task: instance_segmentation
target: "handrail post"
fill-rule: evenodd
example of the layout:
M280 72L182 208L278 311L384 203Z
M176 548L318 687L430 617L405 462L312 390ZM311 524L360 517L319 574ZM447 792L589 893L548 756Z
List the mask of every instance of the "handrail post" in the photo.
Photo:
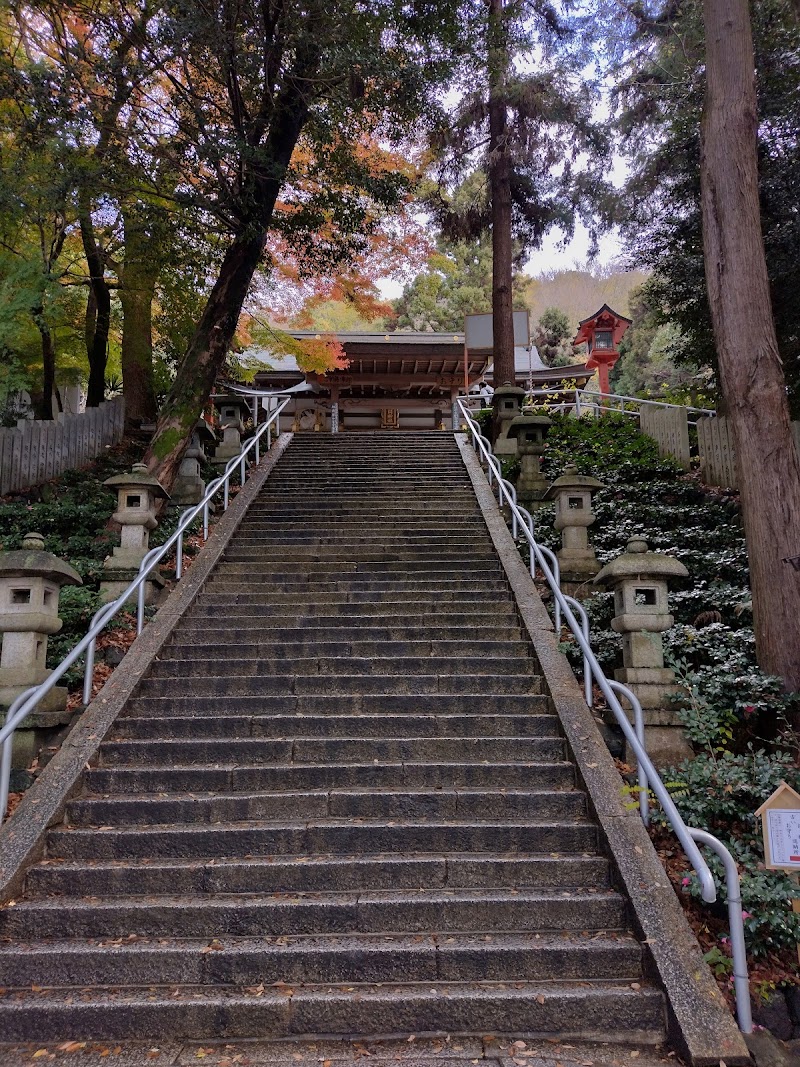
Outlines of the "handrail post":
M753 1032L752 1013L742 911L741 886L737 865L731 854L724 844L708 832L700 829L690 828L689 833L694 840L710 848L722 861L726 875L727 899L733 967L734 988L739 1028L745 1035Z

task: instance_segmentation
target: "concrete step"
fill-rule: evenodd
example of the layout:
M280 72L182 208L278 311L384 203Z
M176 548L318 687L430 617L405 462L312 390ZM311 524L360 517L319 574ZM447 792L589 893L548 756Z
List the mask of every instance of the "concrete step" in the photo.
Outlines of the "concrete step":
M567 789L574 785L574 770L571 762L552 760L489 763L462 761L441 762L386 761L340 764L275 764L245 765L217 762L209 767L180 763L93 767L86 773L86 788L93 793L108 794L185 791L306 790L329 788L368 788L380 790L405 786L413 788L491 787L500 788L540 788Z
M141 682L138 691L140 695L192 695L236 698L249 695L374 694L402 693L422 695L440 693L480 695L484 693L495 694L535 694L541 692L541 679L525 669L516 674L494 674L477 672L470 674L337 674L271 675L237 676L205 675L193 685L192 678L148 677Z
M428 762L466 760L547 762L564 758L564 742L558 738L511 737L495 738L452 737L394 738L293 737L288 738L211 738L162 739L132 739L102 742L100 755L103 765L175 762L180 765L203 763L215 764L234 761L253 765L263 763L297 763L362 762L367 760Z
M413 677L430 674L435 670L440 676L463 675L496 677L500 661L495 658L483 663L474 657L343 657L267 658L268 652L262 651L259 658L245 658L238 647L227 657L223 654L214 659L193 662L175 659L166 659L155 662L149 674L149 680L235 676L240 679L271 676L281 684L272 688L272 692L288 689L287 680L320 675L336 677L347 676L374 676L391 677L397 675ZM504 657L502 663L516 677L534 673L534 660L527 655L515 658Z
M365 789L324 791L241 793L141 794L133 796L86 797L68 802L67 814L72 826L183 824L193 822L203 824L293 818L325 819L346 817L373 819L465 819L498 820L508 817L540 820L581 818L586 815L586 800L584 794L576 790L560 792L552 790L394 790L379 793Z
M482 694L478 706L469 694L400 694L392 692L384 694L332 694L327 692L308 695L280 694L272 695L254 694L237 696L234 709L224 709L231 714L264 715L340 715L409 714L458 715L478 712L488 715L543 715L549 710L548 697L543 694ZM138 694L126 704L125 713L145 717L164 715L219 717L223 714L218 698L180 693L170 696L163 696L156 692L148 695Z
M346 890L492 888L544 887L561 889L582 886L610 888L610 869L606 857L593 855L549 855L461 854L451 852L439 855L426 853L385 856L362 856L344 857L333 854L203 860L173 858L138 860L134 858L93 862L90 868L81 862L47 859L29 870L26 889L31 896L80 896L192 894L207 893L216 894Z
M182 625L207 632L208 628L223 622L232 630L251 626L273 632L282 632L286 629L300 626L315 630L321 627L343 627L356 634L360 627L384 627L388 624L404 627L418 627L425 624L443 627L455 636L472 633L476 626L488 626L500 628L519 627L519 618L514 608L489 605L480 610L438 611L434 613L412 604L403 606L402 611L380 611L369 606L340 605L340 611L334 612L324 605L319 605L319 610L312 612L308 607L303 612L267 612L257 606L237 606L229 611L212 606L194 607Z
M439 617L425 625L405 625L387 617L378 625L354 625L352 633L343 632L341 625L285 626L278 629L264 623L262 618L255 616L245 622L223 626L210 620L193 620L187 616L176 628L173 648L182 647L190 649L195 641L202 645L207 642L217 647L221 644L253 644L255 629L272 648L294 648L301 654L307 644L324 655L327 645L331 645L330 654L339 654L338 649L347 648L349 654L360 654L359 649L377 644L383 646L424 643L444 652L443 646L451 642L458 646L467 645L475 649L477 656L483 644L515 643L521 639L520 625L498 626L474 616L468 627L452 628L439 624ZM529 642L522 641L529 648Z
M129 938L131 934L148 938L282 937L291 935L368 933L491 932L543 933L547 931L624 931L626 912L624 899L613 890L566 890L526 889L512 890L456 889L448 890L350 892L282 895L237 894L234 900L226 895L98 898L62 898L23 901L0 913L0 930L4 936L24 938Z
M531 658L532 652L529 643L508 635L495 640L427 640L417 639L397 640L388 638L391 631L385 630L386 639L352 640L311 640L305 631L302 640L287 638L285 631L272 633L268 630L257 643L252 640L252 632L244 632L245 639L236 642L236 650L228 649L229 653L246 658L262 655L285 658L295 656L302 658L314 656L329 658L393 656L416 657L433 657L444 660L451 656L472 658L477 661L488 657ZM216 638L208 643L201 640L208 632L197 633L197 641L190 640L194 635L181 631L173 644L166 647L161 654L161 660L199 660L225 657L226 650Z
M284 591L266 585L257 591L253 590L253 583L232 583L220 581L210 584L204 592L197 597L196 603L201 607L212 606L219 607L249 605L273 607L279 610L283 607L354 604L375 605L409 604L432 605L447 605L452 612L461 606L480 605L494 605L498 599L498 592L491 590L476 591L461 589L441 590L407 589L400 587L393 590L339 590L328 592L318 592L312 589L304 591Z
M598 839L594 824L587 822L541 822L526 820L495 822L458 821L452 820L435 822L368 820L355 822L351 818L296 822L246 824L103 828L71 828L49 831L48 854L69 859L124 859L153 857L200 857L275 856L334 852L346 855L423 851L560 853L596 853ZM17 913L12 907L5 917Z
M129 986L167 985L236 986L283 983L371 983L457 981L570 981L594 979L629 983L641 979L641 947L631 936L594 934L561 936L494 933L488 935L444 934L351 934L295 935L272 938L228 937L216 940L210 952L208 940L163 938L156 941L123 939L122 944L94 939L55 940L30 946L0 945L0 985L12 988L86 986L114 986L123 972Z
M129 714L117 720L110 736L111 740L134 738L142 740L167 736L171 739L190 737L248 737L333 736L374 738L387 737L468 737L477 738L513 736L560 737L560 722L554 714L519 716L510 715L488 716L477 713L460 715L368 714L353 716L303 714L295 716L197 715L178 716L167 714L146 716Z

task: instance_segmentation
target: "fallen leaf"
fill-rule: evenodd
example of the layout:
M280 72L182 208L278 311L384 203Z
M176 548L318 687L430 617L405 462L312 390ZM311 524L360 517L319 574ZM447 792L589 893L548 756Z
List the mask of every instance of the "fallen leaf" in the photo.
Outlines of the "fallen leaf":
M535 997L537 1004L538 1002L541 1006L545 1003L545 999L544 995L540 994Z
M68 1041L58 1046L58 1049L67 1053L76 1052L86 1047L86 1042Z
M33 1053L33 1057L32 1058L36 1059L46 1057L49 1055L48 1050L43 1048L44 1049L40 1049Z

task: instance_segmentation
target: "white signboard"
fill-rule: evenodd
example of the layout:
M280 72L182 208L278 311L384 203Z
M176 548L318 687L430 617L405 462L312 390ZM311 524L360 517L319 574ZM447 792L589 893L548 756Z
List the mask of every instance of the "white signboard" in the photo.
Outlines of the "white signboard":
M779 868L800 870L800 810L784 809L769 809L765 812L767 833L772 866Z

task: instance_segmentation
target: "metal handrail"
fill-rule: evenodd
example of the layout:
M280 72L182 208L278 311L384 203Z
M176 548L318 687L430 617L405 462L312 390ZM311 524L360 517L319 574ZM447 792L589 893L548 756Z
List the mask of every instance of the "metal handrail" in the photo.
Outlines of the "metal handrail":
M244 447L242 453L229 461L222 475L208 485L203 499L193 508L185 510L175 532L165 543L150 550L140 565L139 573L117 599L105 605L95 613L90 627L86 634L41 684L31 687L18 696L10 707L0 734L0 825L4 821L8 805L13 741L14 732L63 675L86 653L83 696L83 703L88 704L91 699L96 639L113 616L137 594L137 634L141 633L144 623L145 583L157 563L177 543L178 560L182 561L183 536L186 529L202 511L204 515L204 539L208 534L208 510L212 499L220 489L224 487L224 510L229 506L229 480L236 467L240 468L242 485L246 478L246 455L254 449L256 465L260 460L260 439L265 434L269 437L272 425L289 401L287 397ZM180 562L176 568L176 577L181 578L182 568Z
M716 410L695 407L688 405L679 405L668 402L618 394L605 394L584 388L564 389L556 386L549 389L538 389L526 390L526 397L552 397L556 395L565 397L574 396L574 401L565 399L550 406L563 410L573 408L578 416L586 408L597 408L604 407L609 410L617 410L635 417L639 415L639 411L626 411L625 404L631 404L661 408L679 409L684 407L691 422L696 422L697 418L707 416L713 417L717 415ZM478 395L458 399L468 403L483 402L483 398Z
M532 569L535 559L549 586L554 599L583 654L585 665L595 680L637 760L640 771L659 802L665 815L680 843L700 882L702 900L712 904L717 897L714 877L696 842L712 847L722 858L725 865L728 896L740 901L739 875L735 864L722 843L705 831L697 830L687 826L618 699L618 692L630 701L636 715L636 697L627 688L607 679L573 610L546 558L551 552L538 544L522 511L513 501L503 485L499 465L477 423L461 399L457 399L475 444L498 480L498 497L507 496L506 504L513 514L518 511L518 525L529 544ZM734 954L734 971L744 978L735 987L739 1028L745 1033L752 1032L746 959L744 952L744 930L741 909L728 906L731 925L731 943ZM726 862L724 852L731 858Z

